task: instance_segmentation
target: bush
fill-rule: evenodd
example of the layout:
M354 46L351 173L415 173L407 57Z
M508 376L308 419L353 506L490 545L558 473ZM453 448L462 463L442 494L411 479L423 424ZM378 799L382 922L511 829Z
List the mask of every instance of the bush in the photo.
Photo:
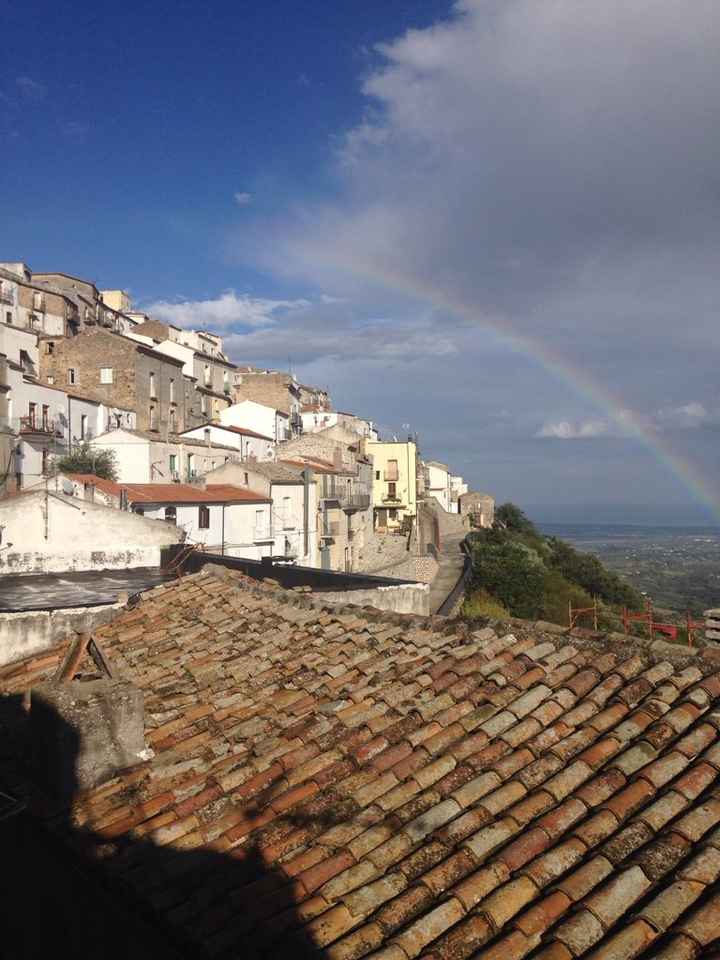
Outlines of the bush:
M104 479L115 481L118 476L118 469L116 456L114 450L94 447L89 442L84 442L73 449L71 453L58 459L54 464L60 472L92 474Z
M524 545L510 541L504 544L489 546L480 545L473 550L474 582L491 594L516 616L532 619L536 617L541 608L543 596L544 567L538 556Z
M527 517L521 509L512 503L506 502L498 507L495 512L495 518L494 522L502 529L518 533L525 533L537 536L538 534L534 525Z
M589 594L576 584L571 583L556 570L549 569L545 571L543 582L543 589L542 618L550 622L561 624L567 624L569 615L568 604L572 603L573 608L587 608L592 606L593 602L592 598ZM585 619L578 625L590 626L592 621Z
M496 599L490 596L484 589L473 593L465 599L460 612L462 616L469 619L484 618L499 620L507 619L510 615L507 609Z

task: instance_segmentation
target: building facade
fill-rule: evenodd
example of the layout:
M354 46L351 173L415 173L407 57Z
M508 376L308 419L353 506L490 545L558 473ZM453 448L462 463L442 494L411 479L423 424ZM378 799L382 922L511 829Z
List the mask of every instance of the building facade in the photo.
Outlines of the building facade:
M185 394L181 360L157 352L143 344L104 329L87 329L71 339L42 338L39 345L41 378L50 384L65 389L75 389L110 406L133 409L136 413L137 429L156 432L160 435L176 433L185 429Z
M373 487L373 500L375 519L375 528L380 531L399 531L406 518L414 518L417 510L417 447L414 441L379 441L365 440L362 447L368 455L372 456L374 476Z
M237 447L210 443L190 437L171 436L166 439L151 433L122 428L107 432L95 438L93 446L104 449L110 449L114 452L118 469L118 481L122 483L148 483L191 482L223 464L239 458Z

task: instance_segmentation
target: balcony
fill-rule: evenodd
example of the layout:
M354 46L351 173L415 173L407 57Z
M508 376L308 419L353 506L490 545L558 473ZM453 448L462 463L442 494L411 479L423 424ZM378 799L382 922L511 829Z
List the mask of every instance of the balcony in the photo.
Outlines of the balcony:
M268 525L262 525L254 527L253 538L253 543L263 543L272 542L274 538L271 527Z
M0 290L0 303L6 304L11 306L14 305L14 296L12 290Z
M53 419L44 418L40 419L31 416L19 417L20 434L25 435L33 435L49 437L61 436L62 432L59 427L59 424Z
M366 493L347 493L339 498L339 502L342 509L346 511L350 511L365 510L369 508L371 500L370 495Z
M396 495L385 494L382 498L382 504L398 504L402 502L402 499Z

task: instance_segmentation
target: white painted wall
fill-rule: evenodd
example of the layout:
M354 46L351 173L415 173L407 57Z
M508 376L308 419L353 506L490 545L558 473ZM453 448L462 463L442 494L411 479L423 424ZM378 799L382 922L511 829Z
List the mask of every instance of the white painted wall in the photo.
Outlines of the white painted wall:
M238 504L205 504L209 511L209 527L201 529L199 525L199 504L175 504L177 528L184 531L188 542L204 544L207 548L219 551L223 543L223 509L224 513L224 538L226 554L254 559L274 553L274 544L272 540L271 505L267 503L242 503ZM166 504L159 505L137 504L145 517L165 522Z
M14 470L22 474L22 484L26 489L41 480L43 475L43 450L48 452L48 468L52 458L61 456L67 451L69 442L79 443L84 423L86 438L90 439L95 436L101 420L101 404L69 397L63 390L38 383L24 377L20 371L8 368L8 380L10 387L8 402L8 416L13 429L22 431L24 427L21 419L29 416L31 402L36 405L35 421L39 428L43 422L43 406L47 407L48 424L56 432L45 434L20 433Z
M164 440L153 441L130 431L120 429L105 433L95 440L95 445L115 450L118 467L118 481L124 483L167 483L173 481L173 463L171 458L175 458L175 468L182 482L188 482L189 457L192 458L191 469L199 476L219 467L236 455L232 450L197 444L172 443Z
M274 456L274 443L270 440L265 440L253 437L244 436L218 426L208 424L204 426L199 426L186 431L181 436L191 437L200 440L205 440L209 430L210 442L230 446L235 446L242 460L252 457L262 461L272 460Z
M272 407L250 400L244 400L221 411L219 417L221 423L242 427L255 431L278 441L285 439L290 436L289 417Z
M447 468L438 464L432 463L425 463L428 479L427 493L435 498L446 512L450 512L450 489L449 472Z
M144 518L101 505L54 493L41 490L0 501L0 573L60 572L159 566L161 547L181 540L179 531L173 525L156 523Z

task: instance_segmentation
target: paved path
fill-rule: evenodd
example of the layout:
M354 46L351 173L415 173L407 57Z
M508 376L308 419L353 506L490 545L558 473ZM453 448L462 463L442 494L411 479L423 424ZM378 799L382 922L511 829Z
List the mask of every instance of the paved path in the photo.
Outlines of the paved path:
M431 614L435 614L455 587L464 570L464 556L460 549L460 545L466 533L456 534L447 535L442 538L440 554L438 559L440 568L430 587L429 601Z

